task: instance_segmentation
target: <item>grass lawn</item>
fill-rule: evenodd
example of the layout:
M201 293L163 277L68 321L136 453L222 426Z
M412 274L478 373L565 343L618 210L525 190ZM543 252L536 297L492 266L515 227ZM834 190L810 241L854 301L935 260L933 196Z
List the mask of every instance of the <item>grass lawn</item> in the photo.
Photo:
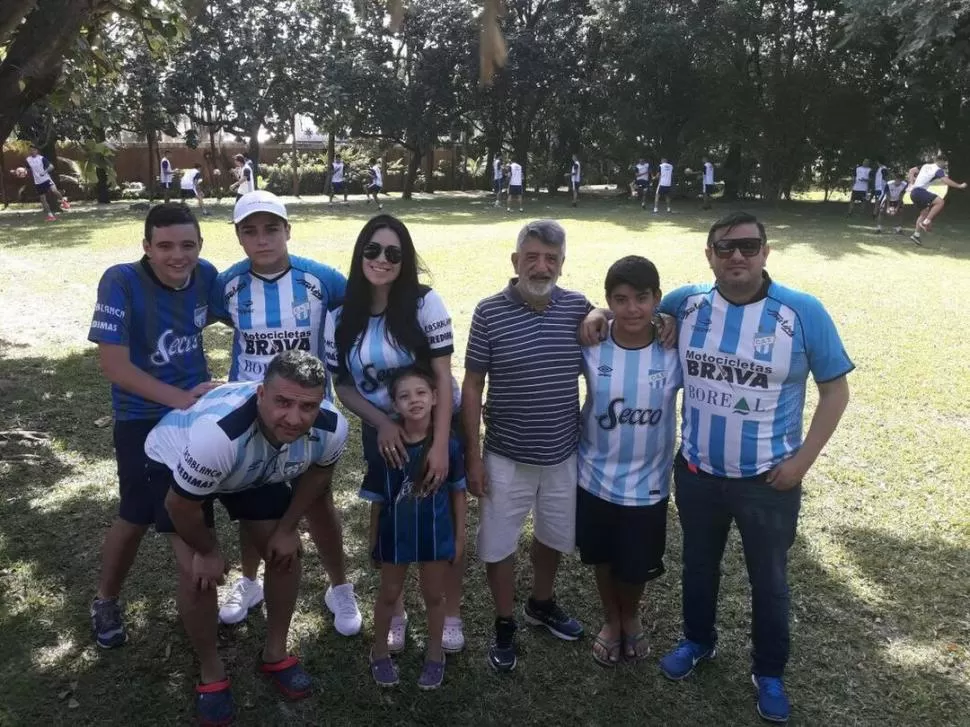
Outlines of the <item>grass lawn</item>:
M843 205L804 202L759 209L773 245L768 267L777 280L818 295L832 313L857 368L851 376L852 400L839 430L807 479L797 542L791 552L793 652L787 677L795 724L967 725L970 689L970 343L963 328L967 306L959 298L970 279L970 221L948 208L936 226L934 249L917 249L905 237L873 235L864 216L845 221ZM118 204L105 211L82 206L52 225L27 207L0 214L0 548L0 724L185 724L193 715L192 688L197 672L174 607L174 568L167 543L153 535L146 538L124 594L131 639L125 648L104 654L91 643L88 617L103 535L117 508L108 389L86 337L99 276L111 264L138 258L143 215ZM464 611L468 650L450 661L444 689L427 695L416 690L425 633L419 590L409 586L407 596L412 625L399 689L379 693L367 671L368 642L377 576L366 564L366 506L355 494L363 467L354 429L354 444L339 466L337 486L350 569L365 615L364 636L348 640L337 635L320 602L327 583L311 547L290 640L318 681L317 695L299 704L283 704L253 672L265 625L260 614L220 637L243 725L354 724L582 725L757 724L748 672L749 593L738 540L733 535L723 565L719 658L682 684L666 682L654 661L678 639L680 627L680 535L676 517L670 519L667 574L647 587L642 616L651 636L651 660L605 672L590 657L591 637L571 645L523 628L519 668L510 676L493 675L484 660L493 618L482 566L470 551ZM657 263L665 288L710 278L702 247L713 214L684 202L673 216L650 217L629 201L602 198L572 209L562 196L527 201L526 216L555 216L568 228L568 255L561 284L603 303L602 281L609 263L628 253L644 254ZM391 198L384 209L404 218L456 323L459 379L471 312L479 299L500 289L512 272L509 257L522 217L493 209L482 196L451 194L404 203ZM346 270L355 236L371 211L360 200L330 208L318 201L293 205L292 251ZM566 558L558 581L558 598L595 634L601 618L592 574L573 556ZM221 268L241 257L225 204L203 223L204 256ZM220 375L227 371L228 330L217 325L205 334L213 366ZM234 532L223 515L219 520L220 537L231 558L239 558ZM530 569L524 548L519 559L519 594L526 596ZM36 440L15 431L38 432Z

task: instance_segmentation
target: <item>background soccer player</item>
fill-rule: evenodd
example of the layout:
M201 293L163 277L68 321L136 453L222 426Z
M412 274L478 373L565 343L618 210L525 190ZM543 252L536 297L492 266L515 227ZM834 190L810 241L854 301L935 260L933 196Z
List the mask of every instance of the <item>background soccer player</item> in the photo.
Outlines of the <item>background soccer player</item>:
M670 199L672 194L672 184L673 166L666 158L662 158L659 167L659 178L655 196L653 213L658 214L659 202L663 199L666 204L666 210L669 214L671 211Z
M345 166L340 154L336 154L331 166L331 177L330 181L331 185L329 201L332 205L333 200L336 195L342 194L346 203L348 195L345 182Z
M496 154L493 163L493 192L495 196L494 203L494 207L499 207L501 202L501 197L503 189L504 171L502 163L502 158L500 154Z
M574 154L572 157L572 163L570 172L566 175L569 180L570 188L572 196L572 206L576 207L578 203L578 194L581 183L581 164L578 155Z
M853 185L848 208L847 216L851 216L857 205L866 203L868 199L871 174L872 172L869 160L865 159L862 164L856 167L854 176Z
M708 157L703 157L703 172L702 189L704 202L703 209L710 209L712 196L715 191L715 185L714 166Z
M902 208L904 193L908 185L906 181L902 180L898 172L894 170L885 172L885 176L888 178L884 192L881 196L877 214L877 233L881 233L883 217L887 216L896 219ZM902 228L898 221L893 231L897 234L902 233Z
M914 232L910 238L918 245L922 245L921 233L930 231L934 219L942 210L944 206L944 198L927 189L930 184L937 181L949 187L957 189L966 189L967 183L958 183L949 178L945 170L946 160L943 155L937 155L935 161L909 170L907 179L910 189L910 197L919 210L919 214Z
M508 166L509 174L509 182L507 200L507 212L511 210L517 199L519 212L523 212L523 195L524 183L522 165L513 159Z
M650 165L642 156L634 166L635 174L634 187L642 209L645 209L649 187L650 177Z
M197 163L190 169L184 171L180 181L180 197L183 203L187 203L187 201L194 198L203 216L208 216L209 212L205 209L201 187L201 183L203 179L202 165Z
M382 210L382 205L380 201L379 196L383 189L383 173L381 167L376 158L371 157L369 161L370 166L368 171L369 177L369 182L366 190L367 202L370 203L372 197L377 206L378 210Z
M172 186L174 175L174 171L168 157L169 153L166 149L163 153L160 163L160 172L159 179L162 189L164 202L167 203L171 200Z
M54 170L53 166L47 158L41 155L39 147L31 145L27 156L25 160L30 170L36 190L45 213L47 221L53 221L57 218L54 213L55 208L50 200L52 199L60 203L60 207L65 210L71 207L58 189L51 175Z

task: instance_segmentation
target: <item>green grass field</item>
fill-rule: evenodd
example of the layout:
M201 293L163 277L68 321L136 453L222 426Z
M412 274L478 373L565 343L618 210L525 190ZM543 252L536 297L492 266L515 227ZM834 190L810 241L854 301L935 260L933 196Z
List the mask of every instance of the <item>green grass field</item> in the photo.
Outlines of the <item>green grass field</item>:
M752 208L765 219L772 244L768 267L775 279L818 295L832 313L857 368L850 378L852 399L842 425L809 476L791 568L793 653L787 677L796 725L967 725L970 682L970 351L961 296L970 277L970 221L947 209L936 226L933 249L918 249L904 237L873 234L864 216L845 221L843 205L806 203ZM0 605L0 725L185 724L193 717L192 688L197 671L174 608L174 569L167 542L148 536L124 592L131 639L124 649L102 653L91 643L88 618L102 537L117 507L108 389L86 337L98 279L106 266L139 257L142 214L118 204L104 211L84 206L49 225L36 210L21 207L0 214ZM366 618L363 636L347 640L336 634L319 601L327 583L311 547L290 642L317 680L318 693L306 702L284 705L253 672L265 625L260 616L220 636L243 725L299 724L638 725L758 724L748 674L749 597L738 539L733 535L723 567L720 656L683 684L665 682L653 660L604 672L590 658L591 637L570 645L529 629L521 631L519 667L513 675L493 675L484 660L493 619L482 567L471 546L464 605L468 650L450 661L444 689L427 695L416 690L424 632L419 590L407 589L412 626L399 689L380 693L369 677L367 655L376 575L366 564L366 506L355 495L363 466L356 441L339 467L337 486L350 567ZM629 253L643 254L657 262L665 288L710 278L703 251L705 229L726 204L703 214L696 203L682 203L674 216L651 217L627 200L601 198L570 209L563 196L528 201L523 217L492 209L482 196L451 194L404 203L391 198L384 209L405 219L456 324L459 379L470 317L476 302L506 284L516 232L525 217L558 217L570 235L562 284L603 303L602 279L610 262ZM317 202L294 204L292 251L347 270L354 238L371 210L360 201L331 208ZM667 575L649 585L642 607L654 657L676 642L680 626L680 535L676 517L670 517ZM558 583L559 599L595 634L601 619L592 575L574 556L565 559ZM204 256L221 268L241 257L224 203L203 225ZM227 370L228 330L218 325L205 334L214 371ZM235 533L223 516L218 525L225 550L237 558ZM519 558L521 597L530 583L528 559Z

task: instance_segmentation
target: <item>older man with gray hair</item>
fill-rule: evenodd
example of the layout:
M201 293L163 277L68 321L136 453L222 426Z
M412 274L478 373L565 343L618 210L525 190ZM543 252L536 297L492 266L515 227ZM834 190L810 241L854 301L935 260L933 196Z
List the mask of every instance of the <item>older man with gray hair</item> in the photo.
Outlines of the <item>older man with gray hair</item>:
M479 558L486 563L488 581L496 607L495 640L489 651L489 664L498 672L512 671L516 664L514 605L515 593L514 557L523 525L530 512L534 512L534 535L532 543L533 589L523 611L526 623L545 627L558 638L573 641L583 634L582 626L555 603L554 582L561 554L574 550L577 473L576 453L579 428L578 378L583 360L576 330L592 307L584 295L557 287L565 256L565 230L554 220L540 220L527 224L520 232L511 261L517 275L503 291L479 302L473 315L467 351L462 396L462 418L467 437L466 470L469 491L481 500L477 549ZM484 410L485 429L484 452L479 440L486 377L489 389Z

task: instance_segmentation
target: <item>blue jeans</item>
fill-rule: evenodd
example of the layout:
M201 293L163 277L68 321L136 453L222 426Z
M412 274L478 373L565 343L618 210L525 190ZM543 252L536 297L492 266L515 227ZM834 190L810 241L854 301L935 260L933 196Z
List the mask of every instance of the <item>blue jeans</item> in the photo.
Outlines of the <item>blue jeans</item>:
M682 457L678 455L674 470L675 495L683 536L683 613L685 638L712 648L717 638L715 623L721 561L732 521L736 522L740 534L752 593L752 673L761 676L782 677L789 654L789 590L787 580L787 553L794 541L801 498L801 485L785 492L776 490L767 483L764 475L751 478L723 478L690 469Z

